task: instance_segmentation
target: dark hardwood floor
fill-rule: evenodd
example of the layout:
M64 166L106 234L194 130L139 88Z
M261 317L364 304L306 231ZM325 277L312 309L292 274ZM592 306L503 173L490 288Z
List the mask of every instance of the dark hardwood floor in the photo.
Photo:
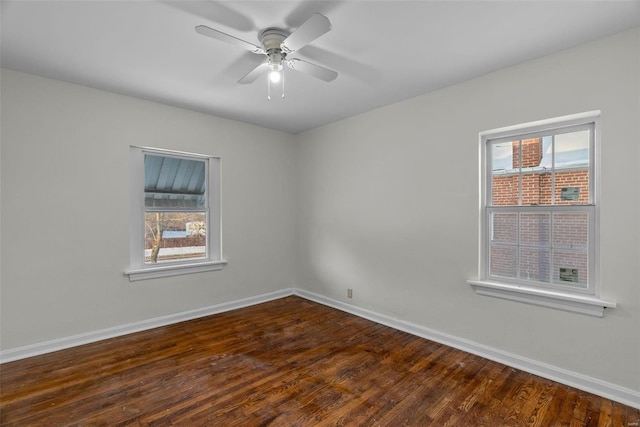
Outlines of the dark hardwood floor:
M40 426L85 425L286 426L343 425L368 426L613 426L634 427L640 425L639 410L475 356L296 297L287 298L208 317L5 364L0 366L0 421L3 426Z

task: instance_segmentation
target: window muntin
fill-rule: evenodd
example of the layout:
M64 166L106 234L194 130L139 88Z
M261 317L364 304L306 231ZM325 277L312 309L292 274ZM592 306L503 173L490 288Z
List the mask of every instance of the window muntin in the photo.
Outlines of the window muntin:
M593 173L594 167L593 156L595 144L595 122L559 124L551 128L532 131L526 129L508 136L484 137L487 174L484 206L486 226L484 278L521 285L556 289L570 292L595 294L595 206Z

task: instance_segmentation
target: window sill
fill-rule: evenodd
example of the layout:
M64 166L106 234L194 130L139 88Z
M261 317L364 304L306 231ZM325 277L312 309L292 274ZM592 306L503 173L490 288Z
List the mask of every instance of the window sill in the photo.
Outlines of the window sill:
M228 260L219 260L215 261L203 262L199 263L170 265L153 267L149 267L141 269L130 269L125 271L124 274L129 276L130 281L144 280L149 279L165 277L203 272L220 270L227 264Z
M474 280L467 281L477 294L532 304L599 317L603 317L605 308L615 308L617 303L600 299L596 297L570 294L549 290L538 289L487 281Z

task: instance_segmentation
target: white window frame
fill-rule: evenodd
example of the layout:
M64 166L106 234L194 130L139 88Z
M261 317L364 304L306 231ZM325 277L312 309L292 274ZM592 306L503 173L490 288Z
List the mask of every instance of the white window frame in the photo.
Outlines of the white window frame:
M594 111L481 132L479 136L480 144L479 250L478 279L468 281L477 294L544 306L601 317L605 308L616 308L616 302L600 299L599 260L599 237L598 233L599 205L598 201L599 183L600 111ZM589 181L589 191L590 203L586 205L568 205L501 207L489 206L491 182L491 162L488 145L500 140L522 140L537 136L541 133L562 129L579 128L589 124L593 130L590 144ZM586 289L574 288L551 283L547 284L493 276L489 274L490 213L499 211L528 212L567 212L576 210L589 212L589 282Z
M227 262L222 256L220 193L220 158L212 156L150 147L130 146L130 266L124 273L133 281L217 270L222 269ZM207 213L206 236L206 257L202 259L170 262L159 264L145 264L144 250L145 230L145 197L144 184L145 180L144 159L146 154L205 161L206 175L207 179L205 193L207 197L205 209Z

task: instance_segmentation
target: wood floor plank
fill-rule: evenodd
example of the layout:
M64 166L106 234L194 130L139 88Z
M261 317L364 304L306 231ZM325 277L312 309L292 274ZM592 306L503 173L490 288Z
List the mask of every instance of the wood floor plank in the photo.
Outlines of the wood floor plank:
M640 420L639 410L496 363L297 297L288 297L263 304L0 365L0 425L5 426L132 426L327 426L331 425L374 426L616 426L629 427Z

